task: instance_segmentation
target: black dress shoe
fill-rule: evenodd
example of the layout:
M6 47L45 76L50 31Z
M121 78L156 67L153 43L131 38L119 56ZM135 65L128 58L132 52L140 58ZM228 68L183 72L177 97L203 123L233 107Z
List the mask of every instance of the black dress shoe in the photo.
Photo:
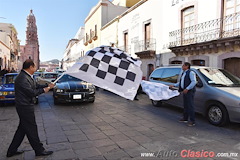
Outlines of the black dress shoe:
M45 150L41 152L36 152L36 154L35 152L36 156L47 156L52 154L53 152L54 151L49 151Z
M8 155L5 156L10 157L24 153L24 151L18 151L14 152L10 152L6 154Z

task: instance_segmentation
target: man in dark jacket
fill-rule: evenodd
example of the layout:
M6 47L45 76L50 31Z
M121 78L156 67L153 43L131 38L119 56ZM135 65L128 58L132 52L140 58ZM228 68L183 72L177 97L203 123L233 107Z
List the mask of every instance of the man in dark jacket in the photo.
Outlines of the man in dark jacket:
M17 150L26 135L30 143L30 144L34 150L36 156L44 156L49 155L53 153L52 151L46 151L43 146L43 145L40 141L38 134L37 124L36 123L34 109L34 98L39 95L45 92L45 93L49 91L50 89L54 87L54 84L44 85L46 86L41 86L37 84L33 77L33 73L36 71L36 67L34 63L30 58L23 63L23 68L20 73L17 77L15 81L15 99L16 109L20 120L19 125L16 131L11 144L10 145L7 152L7 157L10 157L19 154L23 153L23 151L19 151Z

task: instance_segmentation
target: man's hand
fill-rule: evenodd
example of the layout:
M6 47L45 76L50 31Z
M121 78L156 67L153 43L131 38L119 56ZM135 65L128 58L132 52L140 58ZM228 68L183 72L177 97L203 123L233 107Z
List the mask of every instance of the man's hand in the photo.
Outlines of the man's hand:
M185 88L183 91L184 94L187 94L188 92L187 88L186 90Z
M54 83L50 83L49 82L48 87L50 87L50 89L54 88L55 84Z
M46 88L43 88L45 93L50 92L48 91L52 88L48 87L44 87Z

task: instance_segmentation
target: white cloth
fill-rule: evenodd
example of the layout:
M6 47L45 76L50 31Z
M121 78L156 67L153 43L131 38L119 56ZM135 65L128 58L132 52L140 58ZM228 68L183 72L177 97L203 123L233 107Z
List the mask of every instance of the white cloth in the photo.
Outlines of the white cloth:
M177 90L173 90L169 89L169 86L159 83L151 82L142 80L141 85L144 92L148 95L151 100L159 101L160 100L166 100L179 95L179 92Z
M110 91L123 97L127 99L133 100L136 94L142 78L142 72L140 68L141 61L135 59L131 57L125 52L113 47L106 46L102 46L93 49L87 52L85 56L80 59L80 61L67 70L66 73L73 76L83 80L91 83L99 87Z

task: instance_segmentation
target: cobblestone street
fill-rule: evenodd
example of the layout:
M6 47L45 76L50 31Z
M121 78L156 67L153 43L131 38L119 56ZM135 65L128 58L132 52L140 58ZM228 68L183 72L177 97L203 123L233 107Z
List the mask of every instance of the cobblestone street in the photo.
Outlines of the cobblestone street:
M195 127L189 127L184 123L179 123L178 120L183 110L171 106L153 107L146 94L138 95L139 101L131 101L120 97L109 92L100 90L96 94L96 100L94 103L72 104L64 104L56 106L53 103L52 92L39 96L39 103L36 107L36 114L39 130L40 138L46 148L55 152L49 157L36 157L26 137L19 149L25 150L24 154L12 157L7 159L31 160L36 159L57 160L84 159L89 160L91 159L98 160L129 159L154 159L155 158L146 157L144 153L153 153L156 159L181 159L181 150L200 151L205 151L217 153L240 153L240 124L232 123L226 127L216 127L208 123L206 119L198 114L196 118L197 122ZM13 105L0 107L0 160L6 159L6 152L18 124L18 117ZM239 159L240 155L237 157L214 157L211 159Z

